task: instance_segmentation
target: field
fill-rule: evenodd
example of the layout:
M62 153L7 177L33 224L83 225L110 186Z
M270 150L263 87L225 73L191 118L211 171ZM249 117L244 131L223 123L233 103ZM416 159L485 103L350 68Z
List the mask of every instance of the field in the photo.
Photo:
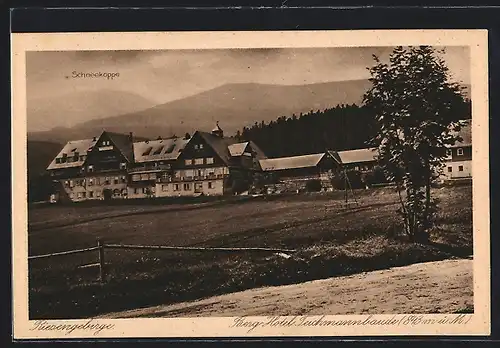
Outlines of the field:
M79 267L97 262L97 253L72 255L30 261L30 318L79 318L143 307L193 300L262 286L288 284L422 262L472 255L472 216L471 186L435 188L434 195L441 200L441 212L437 226L433 232L431 245L417 245L406 242L397 236L401 228L399 219L395 212L398 206L396 193L391 189L385 188L356 191L359 205L343 206L343 192L269 197L258 197L239 200L163 205L154 204L105 206L93 205L29 208L29 254L34 255L95 246L98 237L107 243L151 245L228 247L264 247L296 249L288 256L276 254L243 252L239 253L158 251L105 251L109 274L107 281L101 285L97 280L97 267Z

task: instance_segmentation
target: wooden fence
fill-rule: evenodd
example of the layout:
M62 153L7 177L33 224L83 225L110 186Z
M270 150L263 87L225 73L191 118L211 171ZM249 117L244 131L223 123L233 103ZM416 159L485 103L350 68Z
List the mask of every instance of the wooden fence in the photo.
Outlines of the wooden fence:
M105 256L105 249L121 249L136 250L155 251L159 250L168 251L185 251L208 252L251 252L286 253L292 253L296 250L283 249L265 248L256 247L252 248L236 247L232 248L222 247L191 247L171 246L151 245L153 246L143 245L106 244L98 240L96 245L98 246L86 248L53 253L48 254L28 256L28 260L34 260L39 259L52 258L60 256L98 251L98 263L93 265L99 266L99 279L101 283L104 283L106 279Z

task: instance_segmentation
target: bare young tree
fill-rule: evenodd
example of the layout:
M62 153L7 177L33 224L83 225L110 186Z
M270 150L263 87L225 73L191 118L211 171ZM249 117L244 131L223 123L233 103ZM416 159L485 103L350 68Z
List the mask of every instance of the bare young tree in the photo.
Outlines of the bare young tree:
M453 145L459 138L455 132L460 130L460 118L468 118L470 104L462 92L462 86L450 80L449 70L440 55L432 48L427 46L405 48L397 46L390 55L388 64L382 62L377 56L373 56L375 63L370 69L372 86L364 95L364 105L375 114L379 132L372 141L372 145L379 148L379 160L389 180L395 182L399 194L401 206L399 212L403 218L405 234L413 241L423 243L428 242L429 232L437 211L436 201L431 197L431 184L441 174L447 146Z

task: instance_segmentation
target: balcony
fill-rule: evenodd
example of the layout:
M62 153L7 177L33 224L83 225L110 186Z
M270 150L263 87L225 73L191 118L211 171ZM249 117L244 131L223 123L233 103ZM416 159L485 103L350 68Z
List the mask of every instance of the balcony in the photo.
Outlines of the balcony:
M211 174L213 175L197 176L190 176L178 177L162 178L158 180L161 182L188 182L195 181L208 180L223 179L223 178L228 176L228 174Z
M164 171L171 170L171 166L167 164L163 164L165 165L150 166L152 165L147 166L143 166L131 168L127 169L129 173L140 173L159 172Z

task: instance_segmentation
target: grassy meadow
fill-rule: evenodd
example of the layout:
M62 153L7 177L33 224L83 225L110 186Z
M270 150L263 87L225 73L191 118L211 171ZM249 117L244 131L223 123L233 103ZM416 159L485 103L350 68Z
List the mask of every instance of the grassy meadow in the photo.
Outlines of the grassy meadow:
M227 252L106 250L105 255L108 277L103 285L98 280L98 267L86 265L97 263L97 252L31 260L29 272L30 319L83 318L110 312L197 299L262 286L288 284L323 278L453 257L465 257L472 254L472 187L464 186L436 188L433 193L441 202L441 211L437 225L431 236L432 245L419 245L408 243L398 236L402 223L395 212L398 207L397 193L390 187L355 191L359 205L344 206L343 192L336 192L282 196L265 196L227 201L137 204L133 202L110 206L99 204L76 204L68 206L29 207L29 255L35 255L96 246L99 237L104 243L209 247L264 247L296 250L287 256L260 252Z

